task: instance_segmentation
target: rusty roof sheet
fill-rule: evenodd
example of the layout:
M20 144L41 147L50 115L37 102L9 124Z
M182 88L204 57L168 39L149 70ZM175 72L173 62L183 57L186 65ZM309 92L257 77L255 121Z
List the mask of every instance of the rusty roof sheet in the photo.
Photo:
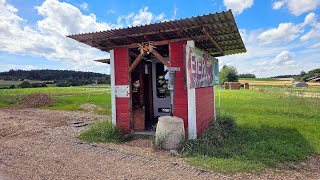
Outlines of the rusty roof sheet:
M108 64L110 64L110 59L97 59L99 60L94 60L94 61L103 63Z
M117 47L127 47L131 48L136 47L138 43L153 41L151 42L162 42L166 43L182 40L196 40L196 47L204 50L216 57L221 56L246 52L246 49L241 37L233 15L230 9L226 12L217 13L182 19L173 21L169 21L133 27L109 30L97 32L73 35L66 36L78 41L99 49L103 51L108 51Z

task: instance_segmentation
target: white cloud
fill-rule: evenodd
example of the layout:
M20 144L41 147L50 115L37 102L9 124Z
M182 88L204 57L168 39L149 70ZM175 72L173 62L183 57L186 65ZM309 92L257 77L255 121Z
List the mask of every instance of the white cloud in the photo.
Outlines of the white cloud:
M165 15L165 13L162 13L158 15L155 17L155 21L156 20L160 21L164 19Z
M237 14L241 14L243 11L244 10L248 8L252 7L253 3L254 5L254 0L224 0L223 2L227 9L231 9Z
M320 24L318 21L317 23L316 15L313 13L311 13L307 15L305 19L304 24L312 26L311 27L311 29L299 39L301 39L301 41L315 40L319 40L316 42L319 42L320 44ZM312 46L313 47L317 46L318 43L317 44Z
M125 20L125 25L122 24L120 18L119 24L113 24L102 22L98 22L94 14L85 15L76 7L70 4L56 0L45 0L40 6L34 7L41 18L33 25L25 25L26 20L18 16L18 9L8 3L4 0L0 0L0 37L1 41L0 46L0 51L16 54L43 57L49 60L55 60L63 63L65 68L88 71L109 72L109 67L104 64L91 61L95 59L108 58L109 54L83 44L66 37L66 35L100 31L117 28L125 26L134 25L147 24L156 21L161 21L165 17L164 13L156 15L148 11L148 7L140 9L138 13L131 13L127 16L122 16ZM82 8L89 8L84 3Z
M275 64L284 63L290 61L292 61L292 57L291 53L287 50L285 50L283 51L274 58L271 62L271 64Z
M80 8L84 10L88 10L88 6L89 7L87 3L83 2L85 3L80 4Z
M284 42L282 41L288 42L293 40L297 38L301 32L303 32L302 26L293 24L294 23L280 23L278 27L277 28L273 28L263 32L258 36L258 39L263 43L267 44L279 42Z
M15 54L38 56L44 57L50 60L59 60L76 70L92 70L98 67L107 67L100 63L92 62L93 59L101 58L109 56L108 54L79 43L66 37L66 35L71 34L87 32L110 29L111 25L104 23L97 23L94 15L92 14L88 16L81 14L78 8L66 3L62 3L57 0L47 0L40 6L35 8L37 9L39 15L43 17L43 19L39 20L36 26L32 27L24 25L24 21L27 21L17 15L18 10L3 0L0 0L0 37L1 41L0 46L0 51L3 51Z
M113 14L117 11L113 10L109 10L108 9L107 14Z
M262 29L256 30L250 30L240 29L239 31L242 37L247 50L247 52L245 53L228 56L220 57L220 66L227 64L231 64L236 67L239 73L254 73L258 77L270 77L278 75L293 74L299 74L303 70L308 71L319 67L320 61L320 43L313 43L313 38L303 42L299 41L278 41L278 43L261 43L261 40L259 39L259 35L266 31ZM302 31L299 35L299 36L304 33ZM305 22L309 22L306 19ZM306 23L309 24L314 24L312 23Z
M316 25L317 21L316 18L316 14L314 13L309 13L305 18L303 25Z
M273 9L279 9L286 3L283 1L276 1L278 2L274 2L273 7Z
M117 19L117 23L121 26L135 26L148 24L152 23L156 21L160 21L164 20L165 16L165 14L163 13L156 15L149 11L148 12L148 7L144 7L143 9L140 9L138 13L131 13L126 16L121 16ZM125 25L123 25L123 20L125 23Z
M279 9L284 6L286 6L292 14L296 15L297 16L303 14L303 13L311 11L316 9L320 4L320 0L280 0L273 3L273 9Z

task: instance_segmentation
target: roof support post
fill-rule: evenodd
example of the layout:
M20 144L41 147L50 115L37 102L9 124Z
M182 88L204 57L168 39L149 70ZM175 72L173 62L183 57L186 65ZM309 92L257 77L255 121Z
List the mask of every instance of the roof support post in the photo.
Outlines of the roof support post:
M187 89L188 107L188 138L189 140L198 138L197 137L197 131L196 118L197 120L196 111L196 101L195 88L189 89L188 87ZM195 47L195 42L193 41L187 41L187 45L192 46L190 47ZM188 77L187 80L187 84L188 84L190 80ZM188 71L188 69L185 70Z

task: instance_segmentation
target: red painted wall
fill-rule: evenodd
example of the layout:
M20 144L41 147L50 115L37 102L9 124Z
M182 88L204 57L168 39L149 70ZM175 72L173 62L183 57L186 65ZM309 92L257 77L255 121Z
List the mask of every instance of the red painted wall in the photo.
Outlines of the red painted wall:
M129 83L128 75L129 59L129 53L127 48L115 48L114 51L114 57L115 85L128 85ZM129 132L130 128L130 120L129 107L130 103L129 102L129 98L116 98L116 121L117 127L122 127L125 131Z
M185 77L184 64L184 47L182 47L188 43L185 41L179 41L181 42L170 43L169 46L169 57L171 64L172 67L180 67L180 71L176 72L175 87L174 106L174 110L173 115L183 119L184 121L184 125L187 130L188 126L188 107L187 90L185 87L185 82L184 75Z
M196 118L197 134L198 136L202 134L207 128L210 122L210 121L214 119L214 88L212 87L208 87L204 88L198 88L195 90L196 100Z

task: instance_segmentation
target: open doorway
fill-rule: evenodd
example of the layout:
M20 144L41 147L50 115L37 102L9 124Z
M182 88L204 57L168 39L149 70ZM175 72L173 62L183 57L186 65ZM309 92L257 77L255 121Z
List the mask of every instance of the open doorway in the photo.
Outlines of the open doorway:
M170 93L168 90L168 80L166 66L150 53L147 53L131 73L132 107L132 122L133 130L138 131L150 131L154 130L159 116L170 115ZM158 46L157 50L168 62L168 45L164 46ZM132 64L138 53L135 48L130 50L131 60Z

